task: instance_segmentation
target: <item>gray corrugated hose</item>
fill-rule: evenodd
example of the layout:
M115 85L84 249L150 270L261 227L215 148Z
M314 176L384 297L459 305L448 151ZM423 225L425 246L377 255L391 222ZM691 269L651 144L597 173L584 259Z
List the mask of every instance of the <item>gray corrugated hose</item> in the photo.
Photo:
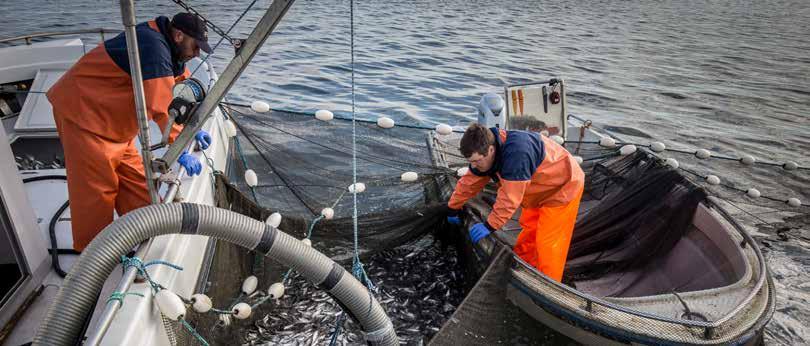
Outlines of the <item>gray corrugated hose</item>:
M364 329L368 343L374 345L398 345L398 340L390 320L380 305L360 282L329 258L294 238L266 224L237 213L209 206L186 203L174 203L148 206L131 212L105 228L84 251L64 281L34 339L34 345L73 345L79 338L84 323L106 279L119 263L121 256L126 254L137 244L152 237L168 234L196 234L214 237L262 253L295 270L332 295Z

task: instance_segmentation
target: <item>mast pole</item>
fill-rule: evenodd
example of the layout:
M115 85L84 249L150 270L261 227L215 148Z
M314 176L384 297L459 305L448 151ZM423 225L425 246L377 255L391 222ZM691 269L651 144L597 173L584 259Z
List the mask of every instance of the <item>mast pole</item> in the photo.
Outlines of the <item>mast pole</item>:
M156 204L160 201L155 184L154 175L152 167L152 154L150 149L149 126L149 121L146 108L146 104L138 45L135 27L136 23L134 4L134 0L120 0L121 13L124 26L129 61L130 73L132 80L135 102L136 114L140 130L138 136L141 147L141 153L146 179L146 183L151 202L151 204Z

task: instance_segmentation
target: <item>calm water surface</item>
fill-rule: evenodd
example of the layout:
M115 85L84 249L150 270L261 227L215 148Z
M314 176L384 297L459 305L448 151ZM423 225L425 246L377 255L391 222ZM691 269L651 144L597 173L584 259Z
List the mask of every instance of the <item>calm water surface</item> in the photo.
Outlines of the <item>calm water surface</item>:
M567 80L570 112L630 133L645 143L656 137L674 148L704 148L731 156L742 152L775 161L791 160L810 166L810 2L804 1L502 1L395 1L373 0L355 2L355 88L358 116L368 118L384 115L401 122L431 125L441 121L462 127L475 117L474 106L483 92L499 92L505 84L560 77ZM330 109L345 112L351 111L351 84L349 8L347 1L298 1L233 89L232 101L266 100L275 108L302 110ZM810 287L806 268L810 263L810 233L806 218L793 223L789 232L753 224L778 284L777 311L767 330L766 341L777 344L805 344L810 342ZM114 1L3 1L0 5L0 38L31 32L100 27L120 28L119 12ZM712 172L735 184L758 187L763 193L782 198L794 196L810 203L810 172L783 173L777 169L714 165L710 162L694 164L702 172ZM208 1L194 1L195 6L222 27L229 27L250 1ZM138 13L141 20L180 10L170 2L137 1ZM234 36L245 37L269 3L262 0L234 30ZM226 45L212 59L221 70L232 55Z

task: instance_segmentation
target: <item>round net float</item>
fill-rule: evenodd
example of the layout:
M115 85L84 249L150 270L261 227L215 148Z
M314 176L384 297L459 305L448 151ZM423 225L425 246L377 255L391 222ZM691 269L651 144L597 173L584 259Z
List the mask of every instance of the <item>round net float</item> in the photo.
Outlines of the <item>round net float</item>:
M247 295L253 294L252 293L256 290L258 283L258 278L255 276L251 275L244 280L241 288L243 293Z
M355 183L357 184L353 184L348 187L348 191L352 193L361 193L365 191L366 187L364 183Z
M541 133L540 134L547 137L549 136L549 132L547 130L543 130L539 132Z
M603 147L612 148L616 146L616 141L612 138L608 137L604 137L599 140L599 145Z
M792 161L787 161L789 162L785 162L782 166L782 168L789 171L794 170L795 170L798 168L798 164L797 163Z
M154 297L155 300L161 313L170 319L176 321L185 316L186 312L186 308L184 302L174 293L167 289L160 289Z
M441 135L448 135L452 133L452 127L446 124L438 124L436 127L436 132Z
M328 207L321 209L321 214L325 219L329 220L333 218L335 213L333 208Z
M664 151L665 149L666 151L666 146L664 143L660 142L652 142L650 145L650 149L655 152L659 153Z
M329 220L333 218L335 213L333 208L328 207L321 209L321 214L325 219Z
M237 133L237 129L235 125L231 119L227 119L229 120L225 120L224 124L225 132L228 138L236 137Z
M635 145L629 144L630 145L625 145L621 147L619 151L621 156L626 156L634 153L637 151L637 147Z
M269 111L270 110L270 106L267 102L256 100L258 101L254 101L251 105L251 109L256 112L260 113L264 113Z
M711 152L705 149L699 149L695 152L695 156L700 159L707 159L711 157Z
M708 175L706 178L707 183L711 185L716 185L720 184L720 178L715 175Z
M417 180L418 180L418 174L415 172L406 172L401 175L401 180L404 182L413 182Z
M393 119L386 117L381 117L377 119L377 124L379 127L387 129L392 128L396 125Z
M457 176L462 177L468 173L469 171L469 167L462 167L457 170Z
M275 228L278 228L282 220L282 215L277 212L273 212L266 220L266 224L271 226Z
M194 310L199 313L205 313L209 311L213 306L211 299L207 295L203 294L195 294L191 296L190 300L192 304L191 305Z
M665 160L665 164L673 168L673 169L677 169L679 167L679 163L676 159L672 158L668 158Z
M254 187L258 185L258 178L254 170L250 169L249 169L245 171L244 176L246 184L250 187Z
M322 121L329 121L333 119L334 115L331 111L327 110L317 110L315 114L315 118Z
M746 195L749 197L753 198L757 198L761 196L761 195L760 191L754 188L750 188L746 191Z
M798 207L802 205L802 202L797 198L789 198L786 202L789 206L794 207Z
M581 165L583 162L584 161L582 157L580 156L573 156L573 158L577 163Z
M555 142L560 145L564 145L565 141L566 140L562 137L558 135L552 135L554 136L550 136L550 140L551 139Z
M756 162L756 158L750 155L745 154L747 155L742 155L740 159L740 162L745 165L751 165L755 163Z
M243 302L237 304L233 307L231 311L234 317L238 319L245 319L251 316L252 310L251 306Z
M312 243L310 239L306 238L305 238L301 240L302 243L307 246L310 247L312 246Z
M284 287L283 283L279 282L271 285L268 289L268 295L273 299L278 299L282 297L285 291L285 287Z

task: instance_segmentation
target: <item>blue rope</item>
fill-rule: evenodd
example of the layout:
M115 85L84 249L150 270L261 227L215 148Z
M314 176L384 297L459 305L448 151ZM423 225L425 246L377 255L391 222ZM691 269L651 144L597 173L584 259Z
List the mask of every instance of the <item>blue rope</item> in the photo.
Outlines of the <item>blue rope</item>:
M131 257L121 256L122 270L125 272L128 267L135 267L140 275L146 279L155 293L156 292L164 287L153 280L146 269L148 266L157 265L164 265L174 269L182 271L182 267L163 260L153 260L145 263L139 258L135 256Z
M144 295L140 293L134 292L119 292L115 291L117 292L112 292L110 296L107 300L106 302L107 304L111 302L112 301L119 301L120 305L124 304L123 298L128 295L138 296L142 298L144 297Z
M180 320L184 327L199 341L202 345L209 346L209 344L192 326L183 318L180 319Z

